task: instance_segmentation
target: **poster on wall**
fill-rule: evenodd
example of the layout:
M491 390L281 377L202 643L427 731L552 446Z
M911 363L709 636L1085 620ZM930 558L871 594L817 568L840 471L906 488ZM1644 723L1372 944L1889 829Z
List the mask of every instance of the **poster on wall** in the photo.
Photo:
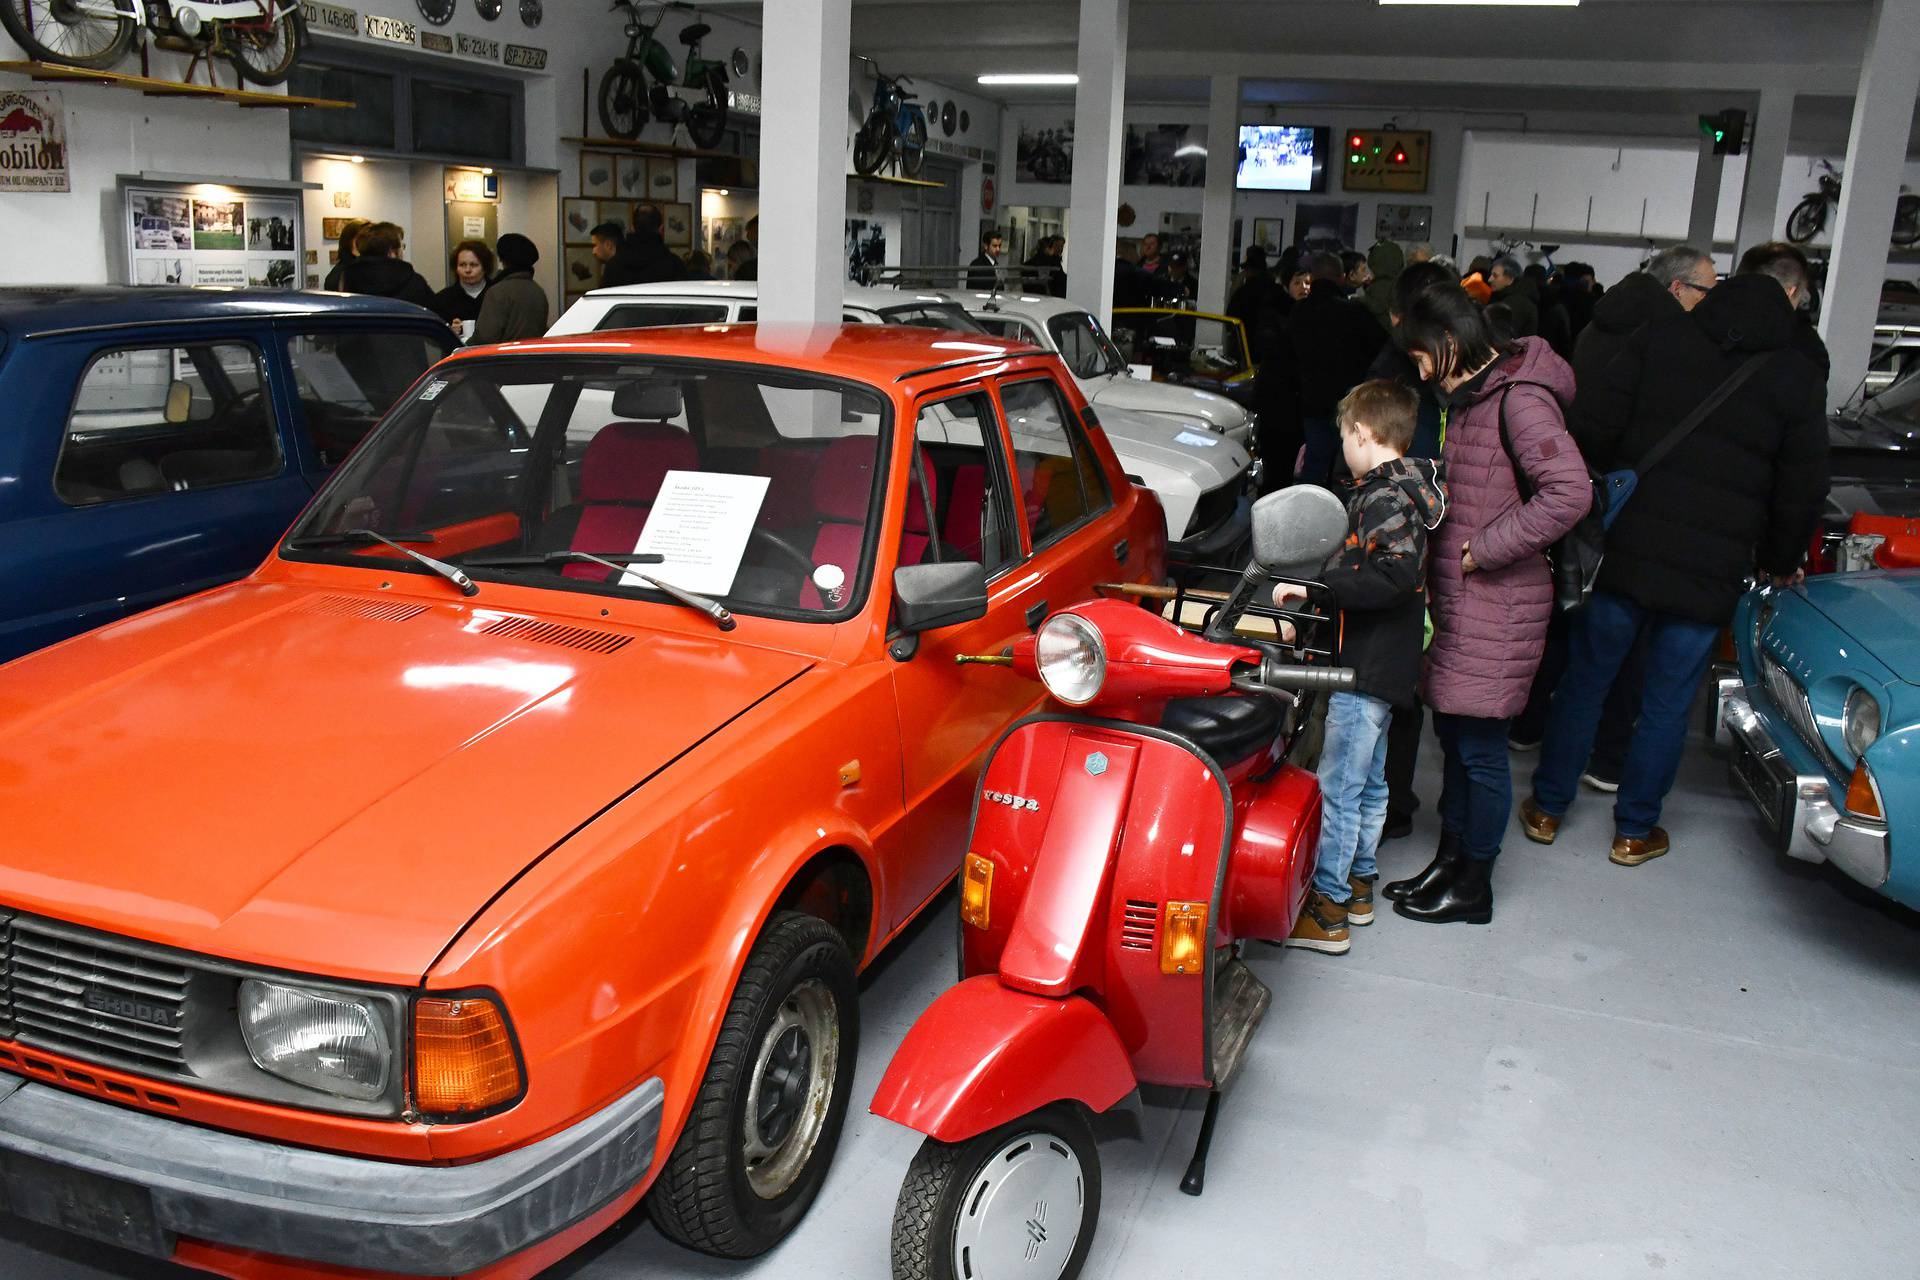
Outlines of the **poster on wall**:
M1023 183L1057 184L1070 182L1072 173L1073 138L1073 121L1069 115L1053 125L1041 126L1021 120L1016 145L1016 180Z
M1378 208L1376 218L1376 239L1409 242L1419 242L1429 240L1431 233L1433 206L1423 204L1397 204L1383 203Z
M283 192L256 193L241 189L219 188L210 192L205 184L123 185L122 198L127 237L124 279L138 286L192 285L292 289L300 287L298 253L302 242L299 201Z
M848 219L845 224L845 246L847 257L848 281L863 284L869 280L871 271L885 265L887 246L884 224L863 219Z
M1207 151L1205 126L1178 124L1142 125L1129 123L1124 130L1123 185L1205 186Z
M1285 218L1254 218L1252 225L1253 237L1251 243L1263 249L1270 263L1276 263L1286 245L1285 236Z
M62 101L58 90L14 90L0 93L0 190L57 193L69 192L70 183Z
M1295 207L1295 246L1309 251L1338 253L1353 248L1358 237L1359 205L1352 203L1312 203L1302 202Z

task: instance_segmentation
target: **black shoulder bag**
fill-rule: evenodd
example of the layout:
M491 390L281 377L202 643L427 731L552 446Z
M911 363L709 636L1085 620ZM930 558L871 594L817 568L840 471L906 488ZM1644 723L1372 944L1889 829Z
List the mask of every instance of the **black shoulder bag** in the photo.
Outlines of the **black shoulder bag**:
M1590 597L1604 558L1605 536L1635 490L1640 478L1672 453L1743 385L1765 360L1765 353L1750 356L1681 422L1641 458L1634 467L1602 474L1586 465L1593 493L1588 513L1570 531L1548 549L1556 607L1564 612L1581 607ZM1515 380L1501 389L1499 412L1500 437L1511 466L1522 502L1530 501L1535 490L1512 445L1506 415L1506 392L1516 385L1535 385L1551 393L1553 389L1534 380Z

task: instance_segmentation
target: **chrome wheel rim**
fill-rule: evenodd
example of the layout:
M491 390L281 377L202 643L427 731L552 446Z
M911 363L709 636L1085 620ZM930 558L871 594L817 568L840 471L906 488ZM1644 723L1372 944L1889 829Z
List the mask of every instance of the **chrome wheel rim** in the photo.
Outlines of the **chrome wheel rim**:
M1064 1139L1039 1129L1013 1136L980 1166L967 1186L955 1224L951 1258L953 1274L1005 1280L1056 1280L1067 1268L1086 1222L1085 1177L1079 1158Z
M107 0L26 0L19 8L26 25L38 42L56 55L80 59L97 56L113 45L119 34L119 18Z
M745 1106L743 1153L747 1183L758 1197L771 1201L791 1189L808 1165L827 1123L839 1067L840 1043L837 1001L831 990L819 979L810 979L796 986L783 1000L757 1050Z

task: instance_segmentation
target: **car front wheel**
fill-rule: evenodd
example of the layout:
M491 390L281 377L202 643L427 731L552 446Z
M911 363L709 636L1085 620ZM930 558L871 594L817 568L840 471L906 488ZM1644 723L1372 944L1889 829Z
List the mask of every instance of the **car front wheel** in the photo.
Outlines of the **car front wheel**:
M650 1216L665 1236L695 1250L730 1258L751 1258L771 1248L799 1222L817 1195L834 1152L848 1104L859 1038L855 965L843 939L831 926L812 916L786 912L775 915L755 944L737 984L691 1114L647 1202Z

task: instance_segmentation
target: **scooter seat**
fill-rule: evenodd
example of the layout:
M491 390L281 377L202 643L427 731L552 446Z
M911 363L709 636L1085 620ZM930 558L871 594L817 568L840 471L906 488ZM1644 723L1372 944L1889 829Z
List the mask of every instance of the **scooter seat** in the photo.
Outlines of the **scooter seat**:
M708 24L696 23L682 30L678 36L679 42L690 47L699 42L712 31Z
M1168 704L1160 727L1188 739L1224 769L1249 758L1268 748L1281 731L1284 712L1279 702L1266 697L1220 696L1174 700Z

